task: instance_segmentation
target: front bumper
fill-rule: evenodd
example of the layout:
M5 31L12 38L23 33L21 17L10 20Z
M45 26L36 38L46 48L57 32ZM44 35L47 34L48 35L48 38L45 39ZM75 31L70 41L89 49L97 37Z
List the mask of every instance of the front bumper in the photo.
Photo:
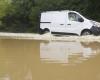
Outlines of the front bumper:
M100 27L93 26L90 30L91 30L91 32L95 35L100 35Z

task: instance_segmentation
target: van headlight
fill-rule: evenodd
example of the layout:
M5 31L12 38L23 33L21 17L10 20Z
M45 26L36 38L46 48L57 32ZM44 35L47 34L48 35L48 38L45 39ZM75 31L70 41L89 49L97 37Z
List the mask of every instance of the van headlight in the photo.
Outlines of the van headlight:
M100 27L100 23L92 20L90 20L93 25L93 26L98 27Z
M98 27L96 24L93 24L93 26Z

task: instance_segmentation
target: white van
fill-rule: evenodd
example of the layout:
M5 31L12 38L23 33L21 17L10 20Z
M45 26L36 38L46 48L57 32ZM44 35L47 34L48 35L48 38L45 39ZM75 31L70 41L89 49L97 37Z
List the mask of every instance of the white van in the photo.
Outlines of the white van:
M98 34L100 32L97 27L95 27L93 23L91 23L93 22L89 20L81 15L77 12L75 11L64 10L62 11L49 11L43 12L41 13L40 26L40 31L43 33L50 31L50 32L55 33L61 33L59 34L64 33L64 34L67 33L72 34L83 35Z

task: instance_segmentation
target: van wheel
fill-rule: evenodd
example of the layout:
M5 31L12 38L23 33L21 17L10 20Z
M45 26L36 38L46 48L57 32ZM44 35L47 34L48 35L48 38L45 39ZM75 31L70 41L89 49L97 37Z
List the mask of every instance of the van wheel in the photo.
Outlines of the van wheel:
M43 31L44 35L45 33L49 33L50 32L49 29L44 29Z
M85 30L80 34L83 36L87 35L91 35L93 33L89 30Z

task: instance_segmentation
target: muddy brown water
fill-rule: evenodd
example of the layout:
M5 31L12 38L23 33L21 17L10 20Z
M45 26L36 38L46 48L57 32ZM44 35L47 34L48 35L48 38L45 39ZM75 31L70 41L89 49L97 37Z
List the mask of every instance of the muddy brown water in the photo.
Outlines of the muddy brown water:
M96 42L87 43L77 42L65 42L47 41L43 41L25 40L12 40L8 39L8 40L1 39L0 42L0 80L100 80L100 43Z

